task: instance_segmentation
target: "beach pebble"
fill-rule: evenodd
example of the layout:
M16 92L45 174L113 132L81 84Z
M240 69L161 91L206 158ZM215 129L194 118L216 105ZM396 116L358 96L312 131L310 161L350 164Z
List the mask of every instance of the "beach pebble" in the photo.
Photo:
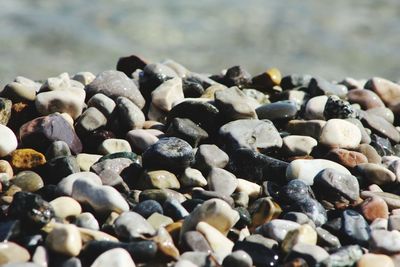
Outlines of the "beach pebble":
M380 185L388 184L392 183L396 181L396 175L392 172L383 166L377 164L371 163L361 163L363 164L358 164L356 167L358 171L364 178L365 179L371 183L374 183Z
M21 263L28 262L30 258L30 253L23 247L13 242L0 242L0 264L6 266L13 263Z
M74 199L70 197L65 196L61 196L49 202L50 204L54 210L55 216L59 218L64 218L62 219L72 216L78 216L82 211L82 209L79 203Z
M20 171L11 181L12 184L17 186L23 190L24 191L30 192L34 192L40 189L44 186L44 182L42 178L36 173L32 171Z
M130 255L125 249L121 248L115 248L107 251L103 253L95 260L91 266L92 267L105 267L109 266L122 267L134 267L136 266Z
M144 200L146 201L142 201L135 206L132 211L133 211L139 214L145 218L146 219L152 215L154 213L164 214L163 213L163 208L157 201L153 200Z
M326 123L326 121L322 120L299 120L295 119L288 122L287 127L287 131L293 135L309 136L317 140L319 140L322 130Z
M126 137L127 140L130 144L134 151L141 153L146 150L152 145L156 143L159 139L159 136L163 135L164 133L158 130L152 129L147 130L141 129L135 129L127 132Z
M362 215L364 216L366 220L372 222L379 218L388 219L389 215L388 205L387 204L382 198L377 196L373 196L373 197L366 198L361 204L360 206Z
M247 98L241 90L237 87L231 87L226 89L217 91L215 93L215 103L217 107L220 111L225 121L229 121L241 119L253 119L257 118L256 112L249 102Z
M400 100L400 85L398 84L383 78L378 77L374 77L367 81L367 82L365 86L366 89L369 89L376 93L380 98L386 105L393 105L397 104Z
M247 195L252 198L256 198L259 197L262 191L262 190L261 186L253 182L251 182L247 180L239 178L237 178L237 183L236 192L245 193L243 194Z
M291 251L294 246L299 243L314 245L318 244L317 243L317 233L310 225L306 224L302 225L298 228L288 232L285 237L283 241L281 246L283 251L287 253Z
M127 97L120 96L115 99L116 105L116 111L117 109L119 121L124 130L128 131L134 129L141 129L143 126L145 120L145 116L139 107Z
M209 137L208 133L193 122L189 119L183 118L174 118L171 122L166 132L166 136L172 136L180 138L184 140L189 143L192 147L196 147L205 140Z
M4 125L0 124L0 136L2 137L0 141L0 157L3 157L8 155L16 149L18 144L17 138L11 129Z
M202 234L198 231L187 231L182 237L182 245L185 249L187 251L194 251L205 252L209 253L213 251L209 244L204 235Z
M229 160L229 156L222 150L217 146L213 144L204 144L199 146L195 155L195 159L194 166L201 171L203 171L208 172L212 167L223 168L226 166Z
M87 180L89 180L99 185L103 184L102 183L100 177L96 174L92 172L84 171L86 172L80 172L72 174L69 175L61 180L57 185L58 191L59 189L62 194L68 195L66 196L71 196L72 194L73 185L76 180L80 178Z
M89 172L90 169L92 165L98 161L102 156L103 155L93 154L83 153L79 153L76 157L77 162L81 171L84 172Z
M153 170L155 171L150 171L146 172L142 175L143 187L152 189L150 188L162 189L166 188L173 189L178 189L180 188L180 184L176 176L172 173L165 170Z
M173 78L165 81L160 85L151 93L152 103L154 106L163 111L168 112L172 109L173 102L179 101L184 99L182 79L178 77Z
M85 228L97 231L100 229L98 221L96 219L92 213L88 212L84 212L77 215L74 221L74 224L78 226L78 227Z
M369 241L370 249L371 252L379 252L387 254L392 254L399 253L400 251L400 232L395 230L394 231L380 230L375 230L371 232L371 237Z
M65 224L63 225L59 225L54 228L48 235L46 239L46 244L51 250L62 254L68 256L78 256L82 247L82 241L81 236L78 229L75 225L71 224Z
M314 120L312 119L319 120L323 120L325 119L324 114L325 105L327 101L328 97L324 95L320 96L317 96L310 99L307 103L305 108L305 112L304 117L309 120Z
M358 127L344 120L338 119L329 119L323 128L321 134L319 138L320 143L330 147L350 148L356 148L360 144L361 138L361 133Z
M300 156L309 155L315 146L317 146L318 142L314 138L307 136L294 135L290 135L283 138L283 144L282 148L288 155L295 156Z
M120 152L132 152L129 142L123 139L117 139L109 138L111 139L107 139L102 142L99 147L99 152L104 155Z
M384 267L393 267L395 266L393 260L388 256L383 254L379 254L367 253L362 256L357 263L357 267L373 267L378 265Z
M262 232L264 236L271 238L276 241L280 243L284 240L287 234L287 233L300 227L301 225L295 222L287 220L279 219L275 219L267 223L262 226Z
M277 101L277 102L266 104L259 106L256 110L257 115L260 120L266 119L274 121L277 120L289 120L294 118L297 114L298 110L295 103L291 101Z
M322 248L316 245L307 244L299 243L294 246L291 251L287 256L286 260L290 260L299 257L305 260L309 266L314 266L328 258L329 256L328 252Z
M115 231L118 236L123 239L128 240L132 240L147 235L153 236L156 232L152 225L138 213L129 211L123 213L115 220L114 225Z
M207 185L207 180L199 170L193 168L187 167L184 171L179 178L180 183L182 187L203 187Z
M223 263L223 267L251 267L253 266L253 262L252 259L249 254L242 250L236 250L224 258Z
M336 95L341 98L346 96L348 91L348 90L344 85L336 84L330 82L320 77L314 77L309 81L308 88L309 92L313 95L322 95L320 94L327 95Z
M326 159L336 162L342 165L347 168L351 169L355 167L359 164L366 163L368 163L368 158L363 154L359 152L338 148L334 148L329 151L325 156Z
M207 177L207 183L210 190L220 193L224 195L230 195L235 191L238 184L237 178L231 173L223 169L214 167L210 171Z

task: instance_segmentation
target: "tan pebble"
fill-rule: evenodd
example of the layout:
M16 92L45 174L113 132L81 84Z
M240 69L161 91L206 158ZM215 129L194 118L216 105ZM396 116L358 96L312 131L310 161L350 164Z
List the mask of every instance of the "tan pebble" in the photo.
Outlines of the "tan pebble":
M50 204L53 208L55 212L56 217L62 218L66 218L70 216L78 216L82 211L81 205L74 199L70 197L65 196L61 196L51 201Z
M71 256L73 257L79 255L82 247L82 242L81 235L78 228L74 225L70 224L66 224L62 225L58 224L48 235L46 239L46 244L49 249L67 256Z
M381 254L378 254L368 253L366 254L365 254L359 259L357 263L357 267L393 267L395 266L392 260L389 256Z

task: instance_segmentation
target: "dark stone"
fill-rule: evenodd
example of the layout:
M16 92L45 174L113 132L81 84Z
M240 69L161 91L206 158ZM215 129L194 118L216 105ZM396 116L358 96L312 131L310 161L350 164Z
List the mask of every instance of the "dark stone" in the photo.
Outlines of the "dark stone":
M116 138L115 134L113 132L106 130L96 130L84 136L81 136L83 145L84 145L84 151L88 153L92 153L97 154L98 152L98 148L103 141L107 139Z
M157 142L148 148L142 155L143 167L150 169L159 169L173 171L182 171L190 165L194 159L194 153L192 147L185 141L181 139L174 137L168 137L166 138L162 138Z
M295 212L292 211L284 213L281 217L283 219L295 222L301 224L305 224L310 222L310 220L307 215L301 212Z
M271 121L280 120L288 120L293 119L296 117L298 110L295 103L291 101L281 101L272 103L266 104L264 104L258 107L256 110L257 115L260 120L264 119L273 120Z
M277 252L258 243L256 243L245 241L238 241L240 242L236 242L233 248L233 251L240 250L242 250L249 254L253 261L253 264L258 267L263 267L278 266L279 260L279 256Z
M45 153L51 144L55 141L64 141L69 147L72 153L77 154L82 151L82 144L80 140L71 126L61 115L55 113L50 115L36 118L22 125L19 131L19 135L23 146L27 147L32 148L40 152Z
M200 80L195 77L186 77L182 79L182 83L184 96L186 98L197 98L201 96L204 92L204 88Z
M209 191L201 189L197 190L198 189L194 189L192 192L192 197L195 198L205 200L216 198L223 200L233 207L234 205L234 201L232 197L227 195L224 195L218 192L214 191Z
M228 87L236 86L240 88L244 88L250 86L252 82L251 79L251 75L245 70L240 66L236 66L232 67L227 70L225 75L221 82L222 83Z
M126 243L124 242L98 241L89 241L86 245L81 252L79 256L82 260L83 266L90 266L98 256L107 251L114 248L122 248L126 250L131 256L135 263L141 262L145 262L149 261L155 257L157 252L157 246L155 242L145 240L147 241L138 241Z
M50 183L51 184L57 184L63 178L71 174L75 173L80 172L80 168L76 159L74 156L67 156L55 158L49 161L47 161L43 168L40 170L40 174L46 184Z
M335 118L340 119L357 118L358 114L355 109L351 106L351 104L346 101L341 99L335 95L333 95L328 97L324 110L324 116L326 120L333 119Z
M54 141L48 148L45 154L45 157L47 161L48 161L55 158L63 156L70 156L71 154L71 152L68 146L68 144L63 141Z
M236 207L235 209L239 214L239 219L235 225L234 227L238 229L241 229L247 226L250 226L252 222L252 220L251 216L249 212L246 208L242 207Z
M190 213L197 207L205 202L205 200L197 198L191 198L193 199L188 199L183 202L182 201L182 206Z
M316 77L311 79L309 83L308 88L309 93L313 96L324 95L335 95L339 97L345 97L347 94L347 88L343 85L335 84L331 83L324 79L320 77Z
M13 200L8 210L8 214L10 218L20 219L23 226L29 229L38 229L49 223L51 219L55 217L54 211L50 204L47 201L43 200L41 196L36 194L25 192L17 192L14 196Z
M393 147L392 146L388 138L384 138L379 136L375 134L372 134L371 137L371 141L370 145L375 148L375 149L380 156L389 156L394 155Z
M139 203L131 210L139 214L145 218L147 219L149 217L154 213L156 212L162 214L163 214L163 209L162 207L157 201L153 200L146 200L144 201Z
M289 181L287 185L282 188L279 195L281 201L290 204L295 204L304 200L310 198L314 196L314 194L311 188L311 187L306 184L301 180L297 179L296 179Z
M166 132L166 136L175 137L182 139L189 143L192 147L196 147L202 142L208 138L208 133L189 119L185 118L174 118L171 122Z
M283 90L287 90L297 88L308 88L310 82L313 76L307 75L292 74L282 78L280 85L281 86Z
M253 266L251 258L246 252L242 251L238 251L230 254L224 258L222 267L251 267Z
M183 234L181 242L181 248L185 251L195 251L206 252L208 253L212 251L211 247L210 246L205 238L200 232L196 231L188 231Z
M370 237L370 233L371 231L369 226L367 222L362 215L357 212L353 210L348 210L343 211L342 218L342 223L341 232L344 236L343 241L346 244L353 244L355 243L359 245L364 247L368 247L368 241Z
M132 73L136 71L138 69L143 69L148 63L147 61L135 55L132 55L124 57L120 57L117 63L116 69L124 73L129 77L132 78Z
M170 198L166 200L163 205L164 215L165 215L171 218L175 221L181 220L188 216L189 214L188 212L178 200L171 198Z
M159 63L150 63L152 64L147 64L140 75L139 83L141 92L145 98L147 100L151 99L151 92L165 81L178 76L175 71L166 65Z
M57 187L57 185L55 184L45 184L42 188L36 191L35 193L39 195L45 200L49 202L53 200L58 197L62 196L63 195Z
M314 223L316 226L320 226L324 224L327 220L327 215L326 211L322 205L316 200L312 198L306 198L298 202L294 205L295 209L306 214Z
M8 220L6 221L1 221L0 224L0 242L5 242L10 240L11 239L15 238L21 234L21 222L18 220Z

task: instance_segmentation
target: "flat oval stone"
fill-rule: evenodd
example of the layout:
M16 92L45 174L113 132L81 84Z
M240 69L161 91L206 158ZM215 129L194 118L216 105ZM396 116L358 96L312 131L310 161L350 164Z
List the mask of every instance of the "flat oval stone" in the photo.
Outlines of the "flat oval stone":
M107 139L102 142L99 147L99 152L105 155L120 152L132 152L129 142L123 139L119 139L109 138L111 139Z
M310 99L307 103L305 108L305 112L304 117L309 120L313 120L314 119L319 120L323 120L325 119L324 114L325 105L328 99L328 96L323 95L321 96L317 96Z
M363 113L362 120L363 123L368 127L377 132L377 134L382 135L388 138L392 141L396 143L400 143L400 134L393 125L383 118L373 114L367 113Z
M257 151L262 150L260 151L276 148L280 148L282 145L282 139L279 134L279 133L272 122L267 120L263 121L259 120L245 120L244 119L230 122L222 126L219 130L219 135L225 146L225 150L232 150L240 148L247 148L252 149Z
M8 155L12 152L17 148L18 142L16 137L12 130L6 126L2 124L0 124L0 136L2 137L0 141L0 157L3 157Z
M93 230L97 231L100 229L98 221L96 219L92 213L88 212L84 212L76 216L74 223L76 225L79 227Z
M82 247L82 243L81 236L78 229L75 225L71 224L66 224L64 225L59 225L54 228L48 235L46 239L46 245L52 250L67 256L78 256Z
M290 135L283 138L283 144L282 149L287 153L292 156L300 156L309 155L315 146L317 146L318 142L314 138L307 136L294 135Z
M338 119L329 119L325 125L322 129L321 134L319 138L319 142L325 145L330 147L351 148L356 148L360 144L361 138L361 133L357 126L356 126L351 123L344 120Z
M373 108L366 111L367 114L377 115L376 116L384 118L386 121L392 124L394 123L394 114L392 110L388 108L384 107L379 107L377 108Z
M185 141L181 139L174 137L170 137L166 138L162 138L156 143L151 146L143 153L142 158L144 168L159 169L163 169L167 170L176 171L183 170L190 165L194 158L194 153L192 147Z
M84 172L80 172L68 175L68 176L64 178L57 184L57 188L60 192L61 193L68 196L71 196L72 194L73 185L76 180L80 178L87 180L90 180L95 183L101 186L102 182L100 178L96 173L86 171Z
M237 87L231 87L223 90L215 91L215 103L217 107L220 111L225 121L229 121L241 119L253 119L257 118L256 112L249 102L248 99L242 91Z
M380 165L372 163L361 163L363 164L358 164L356 167L357 171L359 171L365 179L367 179L370 183L374 183L380 185L388 184L392 183L397 180L396 179L396 175L392 172L390 171L386 168Z
M198 186L199 187L203 187L207 185L207 180L199 170L193 168L187 167L184 171L179 178L180 184L184 187L194 187Z
M197 251L210 253L212 250L208 242L205 238L200 232L196 231L187 231L182 237L182 245L185 249L185 251Z
M83 153L79 153L76 157L77 162L81 171L84 172L88 172L93 164L97 162L102 156L103 155L93 154Z
M13 242L1 242L0 245L0 263L2 266L6 266L13 263L22 263L27 262L30 258L30 253L23 247Z
M368 224L362 215L355 211L351 210L345 210L342 215L342 224L341 231L345 237L345 241L358 244L362 246L367 246L370 235L371 230Z
M335 148L335 149L330 150L326 156L325 157L326 159L331 160L340 164L347 168L352 168L356 167L356 165L364 163L368 163L368 158L364 155L362 153L339 148Z
M297 107L294 102L288 101L280 101L268 104L264 104L259 107L256 109L257 115L260 120L265 119L272 120L280 120L284 119L288 120L292 119L296 116L298 111Z
M88 107L94 107L100 111L101 112L102 112L105 117L109 118L112 113L114 110L116 105L114 101L110 98L102 93L98 93L93 96L89 99L87 103Z
M123 213L115 220L114 225L116 234L122 239L129 240L134 240L135 238L139 238L143 236L148 235L153 236L156 232L151 224L139 214L135 212L128 211Z
M149 189L163 189L167 188L172 189L178 189L180 188L180 184L176 176L172 173L165 170L153 170L155 171L150 171L146 172L142 175L143 183L144 188Z
M262 191L261 186L256 183L251 182L247 180L239 178L237 178L237 183L236 192L240 192L244 193L250 197L252 198L256 198L260 196L261 192Z
M92 267L106 267L110 266L121 267L134 267L136 266L130 255L125 249L121 248L115 248L107 251L103 253L95 260L91 266Z
M299 243L314 245L316 245L317 241L317 234L315 230L309 225L307 224L303 224L305 225L302 225L298 228L288 232L285 237L283 241L281 246L283 251L287 253L291 251L294 246Z
M299 243L294 246L292 250L287 256L286 260L291 260L299 257L305 260L309 266L316 266L317 264L322 262L328 258L329 256L328 252L322 248L316 245L314 245Z
M70 216L78 216L82 211L82 209L79 203L74 199L70 197L63 196L55 199L48 203L53 207L55 214L56 217L61 218L66 218Z
M225 195L230 195L235 191L238 184L238 182L235 175L223 169L214 167L210 171L207 177L208 185L209 189Z
M381 156L379 155L374 147L368 144L361 144L356 150L363 154L367 157L369 163L371 163L380 164L382 159L381 160Z
M330 82L320 77L315 77L310 80L310 81L308 85L308 89L311 95L336 95L339 97L344 98L347 94L348 90L344 85L336 84Z
M38 190L44 186L44 183L42 178L36 173L32 171L23 171L21 172L20 172L11 180L12 184L13 184L19 187L24 191L30 192L34 192Z

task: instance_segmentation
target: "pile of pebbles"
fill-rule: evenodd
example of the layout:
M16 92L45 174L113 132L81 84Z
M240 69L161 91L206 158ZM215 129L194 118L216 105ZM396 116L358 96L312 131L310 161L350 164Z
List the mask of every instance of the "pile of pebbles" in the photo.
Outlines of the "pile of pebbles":
M376 76L366 81L347 78L340 82L332 82L319 77L293 74L282 77L278 69L272 68L254 77L238 65L215 75L191 72L177 62L170 60L152 64L135 55L118 59L117 70L104 71L96 76L87 71L70 76L66 73L40 82L19 76L0 91L0 265L19 267L45 267L174 266L178 267L207 266L240 267L263 266L400 266L400 129L396 126L400 120L400 84Z

